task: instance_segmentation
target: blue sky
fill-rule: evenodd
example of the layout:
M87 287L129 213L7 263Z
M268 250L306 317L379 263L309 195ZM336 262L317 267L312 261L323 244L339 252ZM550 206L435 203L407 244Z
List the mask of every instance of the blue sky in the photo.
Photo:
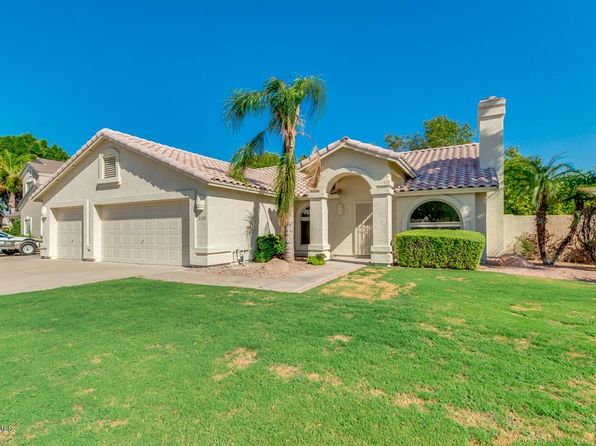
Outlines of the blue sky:
M225 127L221 118L223 102L234 88L258 88L269 75L290 79L297 75L318 74L327 82L328 102L324 116L306 127L320 147L345 135L381 145L385 133L407 134L420 129L423 120L441 114L476 125L477 101L491 94L508 98L505 144L519 145L524 153L549 156L563 151L577 167L590 168L596 164L596 32L592 22L596 14L596 2L588 1L377 1L268 1L208 2L169 0L105 0L96 2L27 0L0 3L0 135L30 132L73 153L100 128L107 127L204 154L229 160L235 149L258 130L261 123L255 120L235 134ZM298 149L307 153L312 146L308 140L302 140ZM278 150L278 144L272 140L269 150Z

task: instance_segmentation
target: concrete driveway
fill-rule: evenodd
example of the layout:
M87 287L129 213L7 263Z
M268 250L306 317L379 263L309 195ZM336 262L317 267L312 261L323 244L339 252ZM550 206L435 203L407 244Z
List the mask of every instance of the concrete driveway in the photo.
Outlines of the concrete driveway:
M274 278L253 278L218 275L211 273L206 269L197 268L193 269L176 266L164 266L142 265L100 262L96 263L70 260L43 260L36 256L2 256L0 260L0 295L42 290L130 277L139 277L151 279L186 283L241 287L289 292L302 292L359 269L366 265L356 263L329 261L326 265L287 276Z

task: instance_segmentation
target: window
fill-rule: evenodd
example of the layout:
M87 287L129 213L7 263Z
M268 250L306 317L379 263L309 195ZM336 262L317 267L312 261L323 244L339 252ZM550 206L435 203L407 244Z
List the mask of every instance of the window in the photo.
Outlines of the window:
M24 222L23 235L30 236L32 233L32 220L30 217L26 217Z
M310 207L306 207L302 212L300 216L300 245L306 245L310 244Z
M410 228L443 228L460 229L462 228L461 221L459 214L451 205L441 201L429 201L418 206L411 215L410 220Z
M104 157L103 174L103 178L106 179L115 178L117 177L117 173L116 158L115 156L111 156L107 157Z

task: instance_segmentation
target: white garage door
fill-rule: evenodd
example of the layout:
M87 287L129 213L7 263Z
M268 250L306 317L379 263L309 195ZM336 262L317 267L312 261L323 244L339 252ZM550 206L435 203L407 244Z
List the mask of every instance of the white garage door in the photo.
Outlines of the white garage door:
M58 258L63 259L71 259L82 260L82 249L83 207L77 208L67 208L56 211L57 227L57 232Z
M112 262L169 265L182 265L188 263L188 205L185 201L176 203L105 207L102 211L102 260Z

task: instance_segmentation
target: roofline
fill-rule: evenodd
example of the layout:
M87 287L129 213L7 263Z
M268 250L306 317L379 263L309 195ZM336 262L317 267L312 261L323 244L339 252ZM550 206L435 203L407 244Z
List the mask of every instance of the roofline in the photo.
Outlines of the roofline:
M480 193L496 191L499 189L498 186L475 186L473 187L445 188L425 189L410 191L395 191L395 196L406 196L423 195L446 194Z
M347 137L345 137L326 146L318 151L318 155L319 159L323 159L331 154L344 147L368 155L396 163L409 177L414 178L417 176L415 169L400 155L396 158L387 156L367 150L357 145L359 141L353 140ZM299 171L304 169L315 161L316 157L312 155L300 162L298 166ZM398 152L393 152L378 146L366 143L361 143L383 150L393 153L398 154Z

